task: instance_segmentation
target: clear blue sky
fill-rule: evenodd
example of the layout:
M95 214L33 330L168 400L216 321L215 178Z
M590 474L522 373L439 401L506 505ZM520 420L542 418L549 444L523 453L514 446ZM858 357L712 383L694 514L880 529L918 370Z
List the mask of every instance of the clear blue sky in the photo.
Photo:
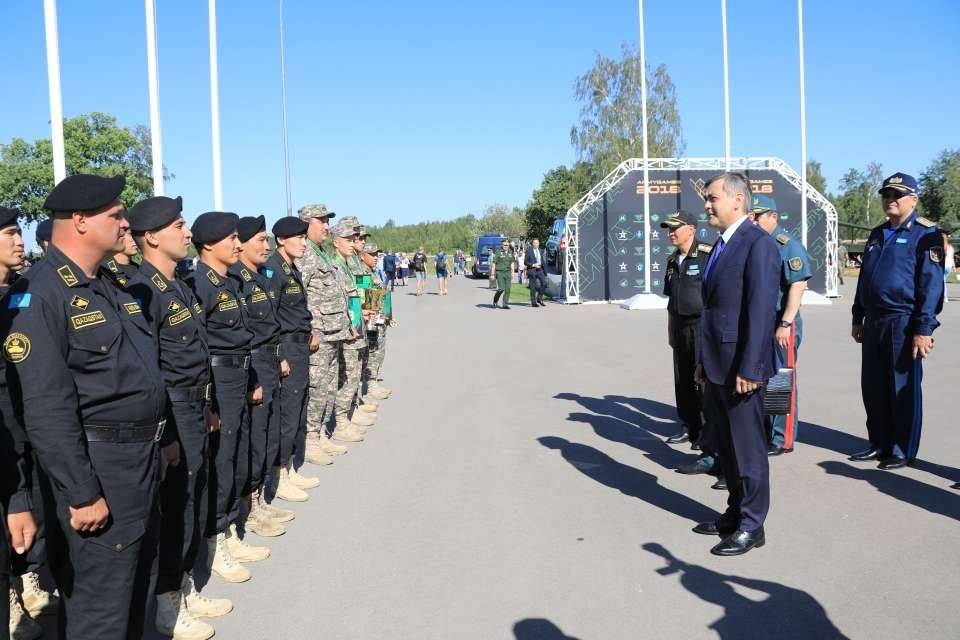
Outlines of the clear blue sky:
M441 219L479 212L490 202L524 205L548 168L575 160L568 133L578 116L571 89L575 78L591 66L596 52L616 57L622 42L637 43L636 2L545 0L436 1L343 3L286 0L287 48L294 207L319 201L371 224ZM823 163L831 189L846 169L879 160L886 170L919 173L941 149L960 147L960 86L958 82L960 3L955 0L882 1L807 0L806 15L809 156ZM274 0L220 1L219 24L225 207L242 215L264 213L271 222L284 213L277 10ZM796 7L794 0L729 0L733 155L780 156L799 169ZM60 1L59 18L64 109L67 117L97 110L115 114L123 125L149 124L143 3L137 0ZM161 108L165 163L177 177L167 185L168 194L183 194L188 220L212 207L206 1L164 0L157 2L160 55ZM666 63L676 83L689 157L723 155L720 21L718 0L646 0L648 63ZM41 1L2 2L0 52L4 72L0 117L0 141L50 136Z

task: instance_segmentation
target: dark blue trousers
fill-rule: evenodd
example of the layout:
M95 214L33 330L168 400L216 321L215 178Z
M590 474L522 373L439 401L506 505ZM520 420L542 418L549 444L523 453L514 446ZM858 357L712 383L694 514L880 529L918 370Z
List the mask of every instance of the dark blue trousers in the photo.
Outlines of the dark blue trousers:
M708 381L705 388L705 399L710 405L709 419L714 421L720 466L729 490L727 511L721 517L725 524L738 524L740 530L751 532L762 528L769 509L770 500L769 483L769 468L766 430L763 417L763 391L744 396L736 395L732 387L712 383Z
M866 423L870 443L887 454L901 455L909 459L915 458L918 452L922 425L922 359L912 359L912 335L909 315L898 315L865 319L862 346L861 390L867 418Z

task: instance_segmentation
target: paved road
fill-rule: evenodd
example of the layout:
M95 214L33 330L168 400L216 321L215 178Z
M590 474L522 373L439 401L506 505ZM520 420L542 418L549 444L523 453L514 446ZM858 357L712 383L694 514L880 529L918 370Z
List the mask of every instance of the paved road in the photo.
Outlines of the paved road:
M508 311L492 310L485 284L456 278L447 297L396 295L399 326L392 330L384 374L395 395L383 405L379 426L333 466L317 470L322 480L284 537L267 542L274 557L251 567L255 578L244 586L212 582L210 591L234 598L238 610L215 624L222 639L321 639L592 640L647 638L957 638L959 625L960 493L948 487L960 479L960 432L956 429L960 303L949 304L926 375L926 429L918 465L892 474L845 458L863 444L863 412L859 397L859 351L849 337L849 283L837 305L804 310L807 334L801 352L801 442L795 453L775 460L772 469L773 500L765 547L740 558L715 558L708 551L714 540L689 532L694 523L721 508L725 499L705 478L681 476L671 470L693 457L686 448L665 446L664 436L675 431L671 371L664 312L629 312L610 306L527 308L525 301Z

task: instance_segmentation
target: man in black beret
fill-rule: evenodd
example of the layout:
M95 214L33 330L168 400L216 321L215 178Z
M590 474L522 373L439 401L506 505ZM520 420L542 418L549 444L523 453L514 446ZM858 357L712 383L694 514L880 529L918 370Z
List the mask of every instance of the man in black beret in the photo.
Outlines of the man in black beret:
M262 390L250 376L252 332L249 328L241 306L241 293L227 270L239 260L238 215L226 212L207 212L199 216L192 227L193 241L198 253L197 269L185 279L199 301L208 339L214 385L214 404L221 421L220 430L210 435L210 458L215 461L210 476L211 513L213 519L208 528L208 559L213 573L230 582L245 582L251 578L251 572L240 563L262 560L269 556L269 549L245 545L238 535L236 525L240 520L242 486L237 486L238 448L242 438L249 437L250 419L249 404L262 402Z
M50 192L44 206L53 213L53 241L45 258L14 284L0 312L0 329L10 392L42 471L50 567L61 595L60 618L61 637L73 639L142 637L156 520L156 480L159 476L158 443L164 432L167 400L155 338L136 298L117 286L101 264L106 257L120 250L129 227L120 198L125 179L79 175L66 178Z
M242 438L238 451L238 482L248 513L245 524L245 529L264 537L274 537L286 533L280 523L293 520L293 512L270 505L263 498L264 479L267 469L271 470L278 455L280 443L280 378L289 374L289 363L280 357L280 324L270 293L269 280L257 271L268 259L270 248L265 226L265 217L261 216L240 218L238 225L238 237L241 243L240 260L229 268L229 272L241 294L246 310L247 323L254 335L251 345L252 363L257 382L263 391L262 402L252 405L249 438Z
M52 218L46 218L38 222L35 233L35 238L38 248L45 254L52 238Z
M114 274L117 281L121 286L127 286L128 281L135 276L138 270L138 265L132 259L140 252L132 234L128 233L125 237L124 246L120 251L116 253L105 261L104 265Z
M305 490L319 485L319 478L303 476L294 468L294 450L306 419L305 413L309 382L310 332L311 313L307 305L302 276L294 261L302 256L305 250L306 221L284 216L272 228L277 244L277 249L259 270L267 280L280 324L279 340L281 357L287 362L289 371L281 387L280 448L271 479L276 486L275 496L286 501L300 502L309 499ZM313 462L330 463L313 457Z
M228 599L209 599L198 593L192 574L204 526L208 501L205 456L209 431L219 429L219 421L210 404L211 380L209 357L199 305L191 290L175 276L176 263L187 256L192 234L181 214L183 200L159 196L146 199L130 209L127 215L132 235L143 256L139 271L130 278L127 288L142 303L143 311L159 340L161 369L170 403L162 451L169 464L160 487L161 520L158 560L156 628L161 632L178 637L210 637L214 628L196 618L226 615L234 606Z

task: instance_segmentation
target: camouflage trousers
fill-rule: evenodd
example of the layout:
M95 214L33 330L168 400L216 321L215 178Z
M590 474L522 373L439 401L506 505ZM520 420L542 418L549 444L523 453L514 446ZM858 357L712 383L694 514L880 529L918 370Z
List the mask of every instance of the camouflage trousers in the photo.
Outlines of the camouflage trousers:
M364 372L363 379L369 382L378 381L385 355L387 326L382 325L378 325L376 332L367 332L368 346L364 363Z
M342 342L321 342L319 349L310 355L309 364L309 392L306 413L306 432L324 432L334 409L334 400L337 392L339 377L339 357L342 346Z
M340 351L339 374L339 384L335 398L335 416L342 416L349 415L357 399L360 387L364 355L366 348L360 348L344 346Z

